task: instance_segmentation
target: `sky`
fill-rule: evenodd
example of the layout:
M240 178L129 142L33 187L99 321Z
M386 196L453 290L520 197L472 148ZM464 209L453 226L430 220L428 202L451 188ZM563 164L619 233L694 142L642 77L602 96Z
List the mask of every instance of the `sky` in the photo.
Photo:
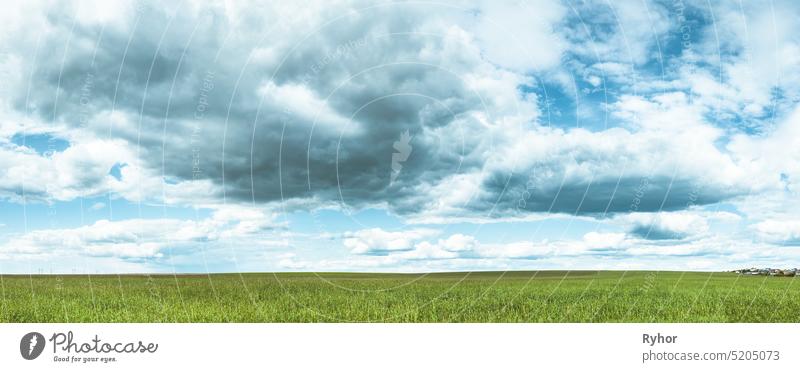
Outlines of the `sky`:
M62 273L316 271L408 272L553 269L656 270L730 270L750 266L787 268L800 266L800 5L795 1L500 1L430 2L337 1L83 1L56 2L28 1L5 5L0 18L0 273Z

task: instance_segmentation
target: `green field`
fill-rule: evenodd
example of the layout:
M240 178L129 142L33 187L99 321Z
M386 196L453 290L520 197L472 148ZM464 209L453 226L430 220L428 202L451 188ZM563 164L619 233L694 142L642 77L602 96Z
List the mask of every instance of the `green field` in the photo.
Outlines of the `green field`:
M529 271L420 274L283 273L188 275L64 275L2 275L2 302L0 306L0 322L367 322L800 322L800 284L792 277L740 276L731 273L586 271Z

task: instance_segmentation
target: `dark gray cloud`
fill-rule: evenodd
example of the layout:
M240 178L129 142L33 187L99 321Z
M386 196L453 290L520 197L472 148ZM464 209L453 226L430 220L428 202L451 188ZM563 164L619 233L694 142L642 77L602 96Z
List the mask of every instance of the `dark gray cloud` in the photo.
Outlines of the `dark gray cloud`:
M515 209L519 211L545 211L572 214L592 214L596 215L653 211L673 211L687 209L695 205L703 205L715 203L737 195L737 192L700 186L695 179L688 179L681 176L672 179L662 175L654 176L632 174L628 173L615 178L600 174L596 177L578 181L568 181L563 178L555 177L530 184L523 175L494 174L484 185L484 189L491 191L478 208L486 208L486 204L497 204L501 210Z
M629 232L635 236L645 239L654 240L663 240L682 239L688 236L686 234L680 233L670 230L650 225L652 226L637 226Z
M67 9L53 10L45 21L53 30L46 34L24 91L16 92L16 110L29 112L46 122L54 120L76 127L85 126L97 135L126 140L150 169L161 170L169 180L210 179L229 200L265 202L306 199L322 203L337 201L354 208L381 204L400 214L420 214L438 202L426 194L456 174L483 174L475 198L462 206L465 213L483 213L494 208L495 216L541 212L590 214L683 209L690 205L718 202L736 194L716 187L693 190L696 180L690 175L656 174L649 178L648 191L637 197L643 173L631 172L618 176L613 167L618 158L604 159L603 149L584 149L587 162L608 164L596 178L565 178L562 171L530 181L516 173L488 167L486 161L516 138L493 122L517 120L531 128L536 127L536 95L523 98L516 86L529 82L530 77L506 71L486 59L458 24L473 13L451 8L433 18L424 6L407 5L370 8L358 12L332 8L269 30L272 24L283 20L277 11L256 9L233 15L220 8L188 9L170 13L149 8L128 14L123 24L104 27L57 16L72 13ZM411 136L411 152L395 182L391 182L393 145L406 130ZM555 158L547 166L558 170L564 158ZM191 166L199 156L201 173ZM108 114L113 109L124 120Z

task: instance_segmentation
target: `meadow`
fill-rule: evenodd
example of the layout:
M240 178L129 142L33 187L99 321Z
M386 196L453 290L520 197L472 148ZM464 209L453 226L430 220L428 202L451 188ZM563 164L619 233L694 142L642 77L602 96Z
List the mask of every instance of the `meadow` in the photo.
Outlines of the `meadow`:
M522 271L420 274L294 273L201 274L189 275L1 275L0 322L800 322L800 285L794 277L741 276L734 273L707 272L585 271Z

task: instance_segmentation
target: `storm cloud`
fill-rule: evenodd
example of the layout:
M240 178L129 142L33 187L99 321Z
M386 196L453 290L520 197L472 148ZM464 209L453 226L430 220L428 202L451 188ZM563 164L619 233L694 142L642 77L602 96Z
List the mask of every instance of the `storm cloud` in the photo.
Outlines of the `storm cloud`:
M16 56L33 63L18 67L20 77L8 100L19 115L51 127L76 146L93 138L120 141L125 149L103 164L129 164L140 179L120 179L120 183L139 183L141 177L157 177L160 184L184 187L200 182L205 184L203 199L310 206L338 206L355 209L380 206L400 215L432 214L501 217L546 212L595 215L685 209L752 193L759 186L747 185L731 154L716 145L724 133L704 121L695 104L684 98L649 98L636 105L622 99L612 107L611 124L597 130L552 127L543 88L554 80L571 39L553 30L566 16L560 3L520 10L538 25L530 32L499 40L496 34L510 10L501 5L353 4L295 9L249 4L236 6L185 4L159 9L145 2L135 2L103 22L84 16L78 5L65 4L46 12L33 22L46 30L38 40L29 35L10 42ZM398 151L395 145L407 131L411 150L393 181L392 156ZM88 194L109 191L102 170L91 185L77 186ZM684 112L675 118L673 133L661 126L662 112ZM143 190L155 203L161 193ZM509 50L518 52L520 58L510 58ZM551 42L546 48L530 43ZM526 62L525 54L540 56ZM496 24L488 34L486 24Z

